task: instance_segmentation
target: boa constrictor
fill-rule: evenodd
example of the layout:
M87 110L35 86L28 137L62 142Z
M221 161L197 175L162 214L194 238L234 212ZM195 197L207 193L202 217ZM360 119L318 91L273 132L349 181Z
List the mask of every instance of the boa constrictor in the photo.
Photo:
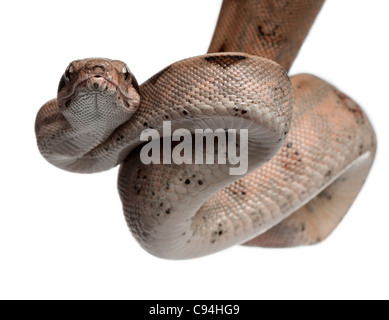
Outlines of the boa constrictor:
M57 99L51 100L40 109L36 121L36 134L40 152L51 164L69 171L83 173L99 172L120 165L118 185L126 220L134 236L144 249L156 256L171 259L193 258L213 253L237 244L266 247L286 247L315 244L324 240L336 227L349 209L360 190L372 165L376 150L375 133L365 113L353 100L325 81L306 73L289 78L287 73L325 0L224 0L216 30L208 54L173 63L140 86L124 62L106 59L87 59L72 62L60 80ZM144 164L140 161L141 135L143 130L152 128L161 132L164 121L171 121L173 129L185 128L193 132L199 128L248 129L248 175L234 177L228 173L229 164Z

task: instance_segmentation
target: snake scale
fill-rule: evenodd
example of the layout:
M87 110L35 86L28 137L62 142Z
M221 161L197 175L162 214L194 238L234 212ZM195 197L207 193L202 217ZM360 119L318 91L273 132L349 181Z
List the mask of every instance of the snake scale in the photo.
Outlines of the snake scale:
M46 103L38 112L35 129L40 152L51 164L68 171L82 173L100 172L120 165L118 187L127 223L137 241L151 254L165 259L188 259L210 254L237 244L265 247L288 247L316 244L326 239L344 217L358 194L372 166L376 150L376 136L366 114L353 100L330 84L312 75L306 74L289 77L287 73L325 0L224 0L214 36L208 54L173 63L140 86L125 63L108 59L85 59L72 62L60 80L57 98ZM143 143L139 138L144 129L153 129L162 132L163 121L170 121L173 129L186 128L192 133L199 128L248 129L248 173L244 176L229 175L229 164L143 164L139 155Z

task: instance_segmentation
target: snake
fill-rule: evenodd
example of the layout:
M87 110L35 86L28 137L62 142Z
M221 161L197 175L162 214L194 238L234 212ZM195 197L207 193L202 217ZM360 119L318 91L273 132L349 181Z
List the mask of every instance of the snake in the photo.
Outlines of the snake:
M35 130L39 151L48 162L64 170L77 173L101 172L119 166L118 188L126 222L137 242L149 253L159 258L176 260L198 258L238 245L267 248L286 248L318 244L327 239L343 219L359 193L373 164L377 147L375 131L365 112L354 100L326 81L310 74L289 75L289 71L325 0L224 0L208 53L173 63L140 85L126 63L104 58L91 58L73 61L66 69L60 80L57 97L42 106L36 116ZM170 121L172 129L186 129L193 135L200 129L247 130L248 168L246 175L230 175L231 163L206 164L142 163L140 155L145 143L139 138L144 130L154 130L162 135L160 139L173 139L163 135L163 123ZM62 197L71 202L71 194Z

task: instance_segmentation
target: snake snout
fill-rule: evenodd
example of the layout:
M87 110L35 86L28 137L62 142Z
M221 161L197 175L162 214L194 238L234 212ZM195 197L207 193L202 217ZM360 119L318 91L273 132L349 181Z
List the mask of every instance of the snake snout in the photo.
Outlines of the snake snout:
M99 75L94 75L96 76L91 77L88 83L90 89L96 91L100 91L105 90L105 89L107 86L107 82L105 78L103 76Z
M107 61L90 60L85 66L85 70L88 75L89 79L88 78L87 84L90 90L95 91L104 91L108 86L107 80L111 79L113 73L113 66Z

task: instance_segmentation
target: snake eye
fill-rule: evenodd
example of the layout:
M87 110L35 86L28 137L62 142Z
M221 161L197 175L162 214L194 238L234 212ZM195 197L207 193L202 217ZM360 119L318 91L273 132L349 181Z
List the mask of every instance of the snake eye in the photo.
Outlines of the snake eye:
M124 74L126 82L128 80L130 76L130 72L128 67L126 66L124 66L122 70L123 75Z
M74 67L72 65L68 65L70 66L66 69L65 74L66 79L69 81L71 80L71 77L74 72Z

